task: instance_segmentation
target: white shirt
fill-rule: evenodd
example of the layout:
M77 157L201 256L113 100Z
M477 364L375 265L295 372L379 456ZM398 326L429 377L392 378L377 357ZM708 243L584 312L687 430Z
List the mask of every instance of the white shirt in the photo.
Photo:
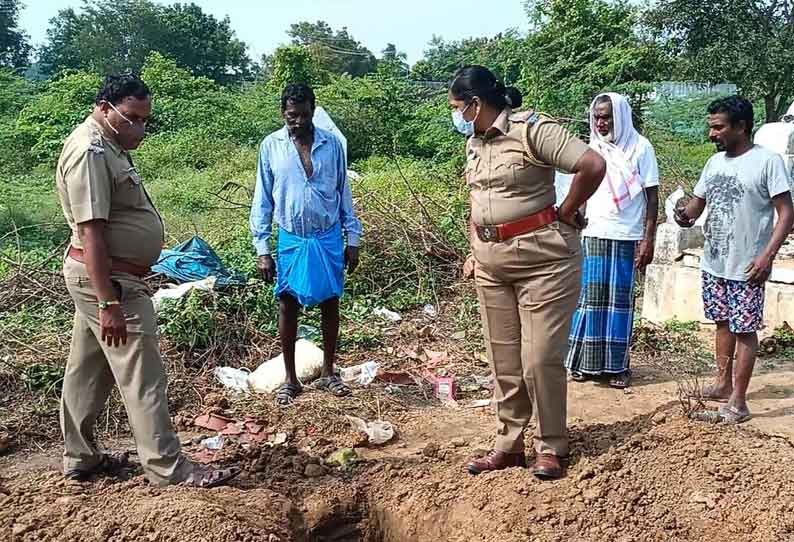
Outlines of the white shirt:
M646 200L644 192L633 198L627 206L619 211L614 202L607 182L602 182L594 195L587 202L586 214L588 221L588 225L583 231L584 236L614 240L637 241L644 239L644 232L646 213ZM629 159L633 168L637 168L644 189L659 185L659 172L655 152L650 142L644 136L639 136L639 141L630 155Z
M768 123L764 125L759 129L754 138L754 142L775 152L780 155L783 159L788 171L792 188L794 189L794 123L775 122L777 123Z

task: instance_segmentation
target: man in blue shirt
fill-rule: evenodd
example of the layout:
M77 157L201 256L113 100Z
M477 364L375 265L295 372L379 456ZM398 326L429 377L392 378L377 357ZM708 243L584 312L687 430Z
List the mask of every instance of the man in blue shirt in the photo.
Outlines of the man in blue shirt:
M304 84L290 84L282 93L281 108L286 127L267 136L261 145L250 223L258 259L258 267L264 279L269 282L277 281L275 291L280 303L279 330L288 381L276 392L279 405L289 405L302 390L294 368L299 306L321 306L324 359L323 373L314 387L327 390L337 396L349 396L350 390L333 371L339 327L339 299L343 292L345 266L351 273L357 267L362 226L354 211L344 151L338 139L331 133L314 126L315 97L311 88ZM277 264L271 255L272 225L275 220L279 227Z

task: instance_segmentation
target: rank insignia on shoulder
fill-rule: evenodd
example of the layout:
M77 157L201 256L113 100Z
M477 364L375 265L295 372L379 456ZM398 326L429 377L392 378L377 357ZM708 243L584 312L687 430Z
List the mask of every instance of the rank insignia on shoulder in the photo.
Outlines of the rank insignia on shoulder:
M95 143L91 143L88 148L88 151L97 154L104 154L105 150L103 146L100 145Z
M529 110L531 111L526 111L514 113L510 115L509 120L516 122L522 122L530 125L534 124L538 121L540 117L539 113Z

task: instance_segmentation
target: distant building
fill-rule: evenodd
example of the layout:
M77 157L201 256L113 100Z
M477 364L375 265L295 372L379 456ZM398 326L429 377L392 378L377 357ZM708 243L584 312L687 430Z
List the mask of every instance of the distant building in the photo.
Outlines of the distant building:
M684 98L700 96L717 95L725 95L736 94L738 89L736 85L731 83L710 84L706 83L686 81L663 81L654 84L654 91L648 98L652 100L656 100L662 97L673 98Z

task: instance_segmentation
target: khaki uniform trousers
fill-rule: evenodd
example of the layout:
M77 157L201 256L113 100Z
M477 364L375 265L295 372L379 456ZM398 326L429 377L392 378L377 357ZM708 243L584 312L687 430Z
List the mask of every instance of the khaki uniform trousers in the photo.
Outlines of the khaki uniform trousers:
M84 264L67 257L63 266L67 288L76 306L70 353L65 371L60 414L61 426L65 441L64 470L86 470L94 468L101 460L101 453L95 441L94 426L107 401L114 384L118 384L136 444L138 455L146 476L151 483L160 486L183 481L190 473L191 465L180 453L180 442L173 428L168 410L166 377L160 356L156 317L147 286L143 281L129 274L112 273L111 278L118 291L127 322L128 340L126 345L110 347L102 341L98 315L97 298L92 287Z
M473 243L473 254L476 262L475 277L488 356L495 378L494 402L498 421L495 450L511 453L524 452L524 431L535 409L537 422L534 438L536 452L561 456L568 456L568 440L566 422L566 406L567 381L564 359L567 352L569 331L581 288L582 252L578 232L567 224L557 222L500 243L488 243L475 239Z

